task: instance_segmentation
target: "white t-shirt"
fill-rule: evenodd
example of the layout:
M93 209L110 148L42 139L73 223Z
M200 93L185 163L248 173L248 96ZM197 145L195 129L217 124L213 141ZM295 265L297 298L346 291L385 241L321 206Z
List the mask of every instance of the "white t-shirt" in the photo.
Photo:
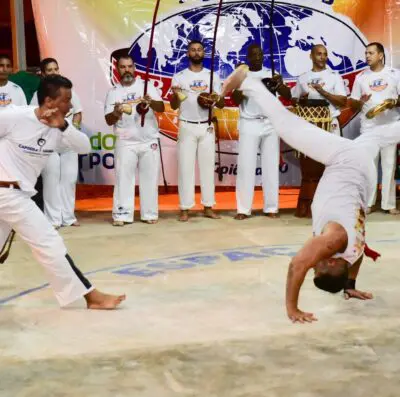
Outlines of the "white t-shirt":
M251 97L249 98L245 97L239 107L240 111L240 117L246 119L254 119L264 117L262 114L260 109L256 101ZM260 71L248 71L247 78L260 80L266 78L271 78L272 76L271 71L263 67Z
M22 106L26 106L27 104L26 98L24 93L20 86L10 81L8 81L5 86L0 86L0 110L5 108L10 105Z
M365 242L365 213L372 186L376 183L376 170L372 155L367 153L368 148L360 145L355 153L354 142L350 141L347 146L344 141L343 149L335 160L335 164L327 166L317 188L312 205L312 222L314 235L320 235L327 224L334 221L344 227L347 233L348 243L345 252L334 255L348 261L352 266L364 252Z
M82 108L80 100L78 96L74 90L72 88L71 92L72 96L71 101L72 107L70 111L66 116L66 119L71 122L72 122L73 116L74 115L82 112ZM30 106L39 106L38 101L37 92L35 92L30 103Z
M187 95L187 99L180 104L179 113L179 119L189 121L207 121L209 113L208 109L204 109L198 105L197 100L199 94L204 92L207 93L210 91L210 75L211 73L209 69L204 68L199 72L194 72L187 68L173 76L171 86L178 86L182 88L184 94ZM218 75L214 72L213 81L213 91L220 94L221 88L221 84Z
M308 99L326 99L313 88L312 89L311 84L317 84L321 85L323 89L331 94L336 95L347 96L344 82L340 75L329 69L325 69L325 70L317 72L311 70L299 76L296 84L292 89L292 97L296 98L300 98L303 94L308 93ZM340 115L341 111L332 104L330 103L329 107L332 117L337 117Z
M365 94L371 94L371 98L366 102L361 111L361 133L370 128L380 125L391 123L399 119L399 114L397 108L389 109L373 118L374 119L367 119L366 114L369 110L387 99L397 99L400 94L400 72L397 70L386 66L379 72L373 72L372 70L368 69L357 75L352 89L351 98L358 100Z
M68 128L63 132L56 128L51 128L40 122L36 116L34 107L27 107L10 106L0 113L0 181L17 181L21 189L31 195L36 193L34 186L38 177L45 166L49 156L61 146L67 147L76 152L83 154L90 152L91 146L88 137L70 124Z
M143 96L144 90L144 81L138 78L136 78L133 84L129 86L123 86L119 84L109 90L106 97L104 111L105 116L113 112L115 103L126 103L132 105L132 114L130 115L123 113L122 117L114 126L114 132L117 138L118 145L129 145L139 143L147 142L158 138L159 132L158 124L153 110L151 109L146 113L144 127L141 126L141 116L136 110L136 105ZM147 92L154 101L162 101L160 94L153 84L149 82Z

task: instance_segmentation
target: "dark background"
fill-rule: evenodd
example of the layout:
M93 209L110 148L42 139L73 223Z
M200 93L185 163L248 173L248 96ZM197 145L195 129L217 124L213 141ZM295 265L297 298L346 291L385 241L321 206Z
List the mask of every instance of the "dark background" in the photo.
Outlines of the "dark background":
M27 66L30 67L39 65L40 59L37 37L32 8L31 0L24 0L25 35L26 45L26 50ZM0 0L0 53L5 53L12 57L12 42L11 23L10 0Z

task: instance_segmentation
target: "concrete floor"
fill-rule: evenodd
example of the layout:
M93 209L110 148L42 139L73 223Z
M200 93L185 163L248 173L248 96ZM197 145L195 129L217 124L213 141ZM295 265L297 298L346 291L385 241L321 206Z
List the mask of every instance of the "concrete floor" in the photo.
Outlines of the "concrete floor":
M28 247L17 239L8 262L0 267L0 396L11 397L77 396L148 397L192 396L217 397L276 397L398 396L400 384L400 280L398 266L400 219L379 213L370 215L367 232L368 244L383 254L378 263L366 260L361 270L358 287L374 293L376 299L366 302L344 300L341 294L332 295L315 290L310 276L306 281L301 298L301 308L315 313L319 321L313 324L293 325L287 320L284 305L285 277L290 258L310 234L310 220L296 220L290 211L273 221L260 215L241 222L232 219L233 212L224 212L222 221L204 219L199 213L186 224L177 222L175 213L162 214L158 225L138 223L121 228L113 228L110 223L110 213L78 213L82 227L61 230L72 257L97 287L109 292L127 292L127 298L120 310L109 312L86 311L83 300L64 310L59 309L50 289L42 286L46 281L43 271L33 259Z

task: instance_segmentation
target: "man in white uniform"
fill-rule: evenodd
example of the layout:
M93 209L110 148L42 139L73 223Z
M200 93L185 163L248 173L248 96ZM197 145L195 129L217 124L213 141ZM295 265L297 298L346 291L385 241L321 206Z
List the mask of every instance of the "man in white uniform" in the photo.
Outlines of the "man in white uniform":
M158 193L159 165L160 159L158 142L159 132L157 121L154 112L164 112L164 104L160 95L154 85L149 82L148 87L148 93L144 98L144 82L140 79L135 77L135 68L133 60L130 56L124 56L119 58L117 65L118 71L121 77L121 82L114 87L108 92L105 103L105 119L108 125L113 125L116 138L115 153L115 182L113 202L113 226L123 226L134 221L135 178L136 170L139 169L140 211L141 221L151 224L157 223L158 217ZM141 116L136 109L137 104L145 102L150 110L146 113L144 127L141 126Z
M389 125L399 119L399 111L393 107L371 119L366 118L367 112L387 99L392 99L398 101L400 93L400 72L397 70L384 65L384 49L381 43L370 43L366 49L366 60L369 68L357 75L353 86L350 103L355 110L360 111L361 125L360 134L368 134L374 131L376 127L384 125ZM377 168L380 154L382 174L381 208L386 212L393 215L399 215L400 211L396 209L396 183L394 179L397 159L396 151L397 145L393 144L382 149L375 159L375 163ZM372 211L372 207L375 205L377 193L377 184L375 183L372 193L368 200L368 213Z
M332 119L331 128L331 132L340 136L340 127L338 119L341 113L340 109L346 106L347 98L344 82L341 76L337 73L327 68L328 52L324 45L316 45L312 48L310 56L313 66L311 70L299 76L296 84L292 89L292 96L295 101L310 99L325 100L329 103L330 112Z
M180 213L179 220L184 222L188 221L188 212L195 204L195 174L196 154L198 159L201 193L201 202L204 207L204 215L209 218L216 219L221 218L211 209L215 204L215 185L214 178L215 156L215 133L213 125L208 123L209 110L199 105L198 96L210 93L210 70L203 67L204 53L204 45L198 41L191 41L188 46L187 55L189 59L189 67L173 76L171 87L173 93L170 99L172 109L179 109L178 161L178 185L180 205ZM211 104L221 109L224 105L224 98L217 95L220 90L220 81L218 76L214 74L212 91L215 101Z
M315 274L314 282L317 287L334 293L344 289L347 298L371 299L372 295L355 289L355 282L363 255L371 256L371 251L365 246L365 212L372 184L376 177L374 158L380 148L400 141L400 122L379 128L370 134L365 134L353 141L333 134L324 133L317 127L291 113L273 96L269 92L261 82L253 79L246 79L246 70L240 67L225 81L222 94L239 87L247 97L251 97L256 101L264 115L268 117L279 135L287 144L325 165L325 170L317 189L312 206L314 237L307 242L291 261L288 273L286 303L288 317L294 322L310 322L316 320L313 314L304 312L298 309L299 291L309 269L314 268Z
M61 147L59 152L55 152L50 157L42 173L43 185L44 213L49 220L56 229L62 226L80 226L75 214L75 207L76 185L78 173L78 154L69 149ZM79 129L82 121L82 109L78 95L72 89L72 107L66 118L72 124ZM57 61L53 58L46 58L42 60L40 65L42 77L59 74L59 67ZM38 106L37 92L35 93L30 104L32 106Z
M65 306L82 297L86 298L88 309L113 309L121 303L125 296L116 296L104 294L94 288L74 264L61 238L37 206L30 198L35 192L34 185L49 157L61 145L68 147L79 153L86 153L90 151L89 139L64 119L71 106L71 93L72 83L66 78L59 76L51 76L43 79L38 89L39 108L11 106L0 113L0 247L4 247L12 229L31 247L34 257L44 266L51 286L60 305Z
M310 56L313 65L311 70L299 76L297 83L292 90L293 102L303 106L309 107L313 105L312 102L319 101L325 102L329 109L330 116L332 120L330 127L331 129L330 133L341 135L341 133L338 117L341 112L340 108L345 107L347 99L346 92L343 80L340 75L327 68L328 52L325 46L321 45L314 45L311 51ZM311 217L311 205L319 181L323 173L324 169L323 165L301 154L299 159L302 177L301 186L295 213L295 217Z
M27 105L26 97L22 89L16 84L10 81L9 80L9 76L12 72L12 62L10 58L6 55L0 53L0 111L10 105L23 106Z
M246 98L240 90L235 90L232 95L233 101L238 105L240 110L238 151L236 189L237 214L234 219L241 220L250 217L252 208L256 175L257 153L261 153L262 185L264 200L263 213L267 216L274 218L278 216L279 206L279 168L280 146L279 138L268 119L261 114L256 103L250 98ZM247 62L249 66L248 78L260 79L273 77L271 71L263 67L263 61L264 55L260 46L252 43L247 49ZM274 78L276 82L277 92L286 99L291 99L290 89L283 82L281 76L275 74Z

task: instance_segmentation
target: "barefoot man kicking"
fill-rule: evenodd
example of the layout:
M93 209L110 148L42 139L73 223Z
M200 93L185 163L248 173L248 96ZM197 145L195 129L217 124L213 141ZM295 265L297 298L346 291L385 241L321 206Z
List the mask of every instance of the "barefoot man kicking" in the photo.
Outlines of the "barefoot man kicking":
M365 134L353 141L326 132L322 133L320 129L289 112L265 87L262 82L246 78L247 70L245 66L237 69L224 83L222 96L233 89L240 88L246 96L251 97L256 101L264 115L270 120L280 137L289 145L326 166L324 174L319 183L312 205L313 229L313 237L306 242L290 263L287 280L286 295L286 306L288 317L294 322L311 322L317 320L313 314L301 311L298 307L299 292L309 269L313 268L315 273L314 284L319 288L335 294L344 289L346 298L372 299L372 295L355 289L355 282L363 255L370 256L371 252L365 244L365 213L372 188L376 182L376 171L374 159L378 151L385 146L400 142L400 122L387 125L371 134Z
M0 248L8 244L15 231L31 248L34 256L42 265L46 271L51 286L60 305L65 306L84 296L88 309L114 309L125 299L125 295L115 296L102 293L93 287L76 266L68 254L62 239L30 197L35 193L34 186L48 159L61 145L81 154L89 152L91 147L87 137L67 122L65 118L71 107L71 93L72 83L67 79L59 75L46 77L41 81L38 91L38 99L39 107L20 107L10 106L0 113Z

